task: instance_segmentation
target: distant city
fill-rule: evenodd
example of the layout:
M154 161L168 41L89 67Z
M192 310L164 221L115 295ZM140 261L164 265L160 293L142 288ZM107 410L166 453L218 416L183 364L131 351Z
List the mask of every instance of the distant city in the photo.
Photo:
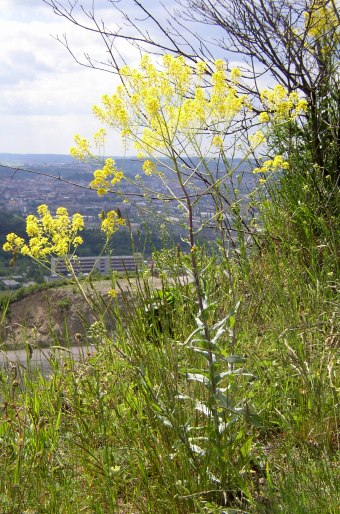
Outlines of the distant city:
M127 193L133 193L133 188L129 183L124 183L124 187L115 195L110 195L99 197L95 191L89 189L95 167L82 162L78 162L69 156L53 155L20 155L0 154L0 208L20 214L24 216L36 213L37 206L47 203L52 213L60 206L66 207L70 215L79 212L85 217L86 228L98 228L99 224L98 214L102 211L114 210L120 209L121 213L129 217L132 223L140 221L137 212L138 208L146 204L143 199L135 204L135 208L131 209L131 203L123 202L122 192ZM136 160L130 159L124 162L124 168L128 168L129 175L140 173L142 164Z
M146 214L149 221L163 216L165 208L162 202L153 201L151 206L150 199L156 197L159 193L167 194L166 188L157 176L145 176L142 167L143 161L129 157L125 158L119 157L114 158L118 169L123 171L128 180L124 180L119 184L116 193L103 196L98 196L96 192L89 188L95 165L77 161L68 155L0 154L0 209L8 210L25 216L36 213L36 208L42 204L47 204L53 213L60 206L66 207L70 215L79 212L85 217L85 228L98 228L99 224L98 214L103 210L107 211L119 209L123 217L128 217L133 229L137 229ZM196 217L195 221L197 225L205 219L209 219L215 210L210 197L206 194L197 205L195 213ZM169 202L166 205L167 220L174 224L182 222L183 214L179 211L177 202ZM167 179L171 186L172 190L180 194L175 174L167 172L165 167L162 172L167 173ZM252 187L254 179L250 173L239 189ZM143 192L140 188L141 183L148 189Z
M2 214L2 225L4 225L7 212L24 217L30 214L36 214L38 205L47 204L52 214L61 206L66 207L70 216L79 211L84 217L86 230L90 230L86 238L88 245L87 249L80 248L80 255L87 258L96 256L101 250L103 244L99 229L101 211L119 210L122 216L128 220L129 230L123 230L116 234L119 238L110 251L112 255L127 255L131 250L131 231L136 244L140 233L144 238L146 233L143 227L147 226L147 232L152 233L152 240L148 247L138 248L150 257L153 243L160 249L164 236L171 236L176 243L182 245L181 236L187 233L186 229L187 223L185 210L180 209L177 201L160 201L159 195L169 196L165 183L156 175L146 176L142 169L143 161L132 157L125 158L119 157L114 158L117 169L123 171L126 180L121 181L114 192L100 197L89 185L93 178L93 171L102 166L77 161L68 155L40 155L0 154L0 210ZM28 281L42 279L44 275L33 266L24 263L21 257L13 268L9 267L10 256L0 249L0 288L12 288ZM231 203L247 195L255 186L255 176L236 160L233 164L237 169L232 179L226 181L224 193ZM215 208L211 195L203 195L194 206L194 228L205 226L199 233L199 237L205 240L214 239L213 219ZM166 182L172 191L179 196L183 195L175 173L168 169L169 162L164 161L159 169L166 178ZM199 168L197 159L192 159L192 164L201 172L201 179L192 181L190 188L192 197L206 187L204 183L205 170ZM213 160L211 164L212 174L226 175L224 169L218 170ZM0 248L4 242L8 227L1 226ZM252 215L245 199L242 209L246 216ZM224 216L229 218L230 214L227 209Z

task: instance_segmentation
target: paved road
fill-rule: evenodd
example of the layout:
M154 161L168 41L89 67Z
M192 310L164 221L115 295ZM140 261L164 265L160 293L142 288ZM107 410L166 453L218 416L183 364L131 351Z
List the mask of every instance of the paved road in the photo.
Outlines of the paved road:
M74 346L66 349L54 348L38 349L34 349L31 355L25 350L18 350L0 351L0 369L12 368L15 365L34 368L40 368L44 373L48 373L52 368L50 360L54 355L58 358L62 355L68 355L78 360L85 358L88 355L94 352L94 347Z

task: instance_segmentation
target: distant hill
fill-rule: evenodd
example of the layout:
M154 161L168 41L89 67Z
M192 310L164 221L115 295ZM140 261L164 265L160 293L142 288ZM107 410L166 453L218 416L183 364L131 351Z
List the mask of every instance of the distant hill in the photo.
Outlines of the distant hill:
M0 162L5 163L5 162L18 164L19 163L38 163L36 164L53 163L58 164L65 163L69 163L71 164L77 162L70 154L27 154L5 153L0 153ZM113 156L112 158L119 162L123 161L138 160L137 157L130 156L132 157Z
M20 162L24 163L29 162L44 163L48 162L61 163L73 163L74 159L71 155L65 154L66 155L60 154L20 154L4 153L0 153L0 162L15 163L16 164Z

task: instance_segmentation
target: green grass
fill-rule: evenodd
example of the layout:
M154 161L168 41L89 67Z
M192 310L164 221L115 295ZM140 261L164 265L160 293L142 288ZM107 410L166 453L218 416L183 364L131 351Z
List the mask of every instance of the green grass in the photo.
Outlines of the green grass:
M172 290L176 307L169 309L167 294L160 295L164 302L155 315L160 317L160 324L150 322L150 312L144 309L155 299L147 278L140 277L140 286L132 297L126 293L106 306L107 313L115 322L115 333L107 332L103 318L90 328L91 340L96 347L95 354L77 363L66 356L59 360L51 358L53 373L48 378L35 371L18 365L2 371L0 378L1 411L0 426L0 513L81 513L206 513L229 512L265 513L336 513L339 504L338 447L338 390L336 361L339 337L337 320L339 316L334 280L309 280L297 254L277 256L271 251L248 261L246 268L230 263L233 281L220 263L213 261L205 274L205 289L208 307L206 317L210 328L230 312L236 299L241 302L237 315L230 317L213 351L220 356L219 372L231 370L221 381L224 398L216 412L226 425L221 434L215 430L213 417L201 406L212 407L210 389L196 375L212 376L204 354L193 350L203 344L198 332L190 338L197 326L193 313L197 311L193 285L163 278L163 291ZM235 354L244 357L233 365L222 359ZM195 369L196 379L188 379Z

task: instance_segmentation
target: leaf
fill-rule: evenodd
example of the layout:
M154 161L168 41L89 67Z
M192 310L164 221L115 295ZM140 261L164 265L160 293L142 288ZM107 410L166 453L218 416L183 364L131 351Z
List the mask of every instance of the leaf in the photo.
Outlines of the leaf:
M191 367L193 368L181 368L180 371L181 374L185 374L185 375L189 373L197 373L203 375L207 378L211 377L210 376L210 374L208 370L202 370L201 368L197 368Z
M217 390L216 394L215 395L215 399L217 406L224 409L234 413L238 415L240 415L245 412L243 407L234 407L232 400L228 400L227 396L222 393L221 390Z
M217 406L228 410L233 411L233 405L228 399L226 395L225 395L218 389L215 395L215 399Z
M173 425L172 424L169 419L164 416L160 415L161 414L156 413L157 418L162 422L164 426L171 428L172 428Z
M182 400L193 400L193 398L192 398L187 395L185 395L179 394L175 396L175 399Z
M215 335L211 341L211 343L215 345L219 340L221 337L226 331L224 326L221 326L217 331Z
M199 348L200 347L191 347L191 350L195 351L194 352L202 354L202 355L208 359L209 357L209 352L207 350Z
M203 456L206 452L206 450L202 449L200 446L193 444L189 442L190 449L195 453L200 456Z
M197 333L202 331L202 326L200 326L194 330L188 337L183 344L183 346L184 346L188 345L191 341L192 339ZM191 342L201 341L199 340L195 340Z
M186 376L187 380L195 381L198 382L208 385L210 384L210 380L204 375L199 373L186 373Z
M220 380L227 376L231 375L235 375L250 376L255 378L255 376L251 373L244 371L244 368L238 368L238 369L226 371L226 372L219 373L217 378Z
M229 356L228 357L224 357L224 360L230 363L234 363L232 364L238 363L242 363L246 361L246 358L240 355L235 355L237 354Z
M195 278L193 273L188 267L184 266L183 266L188 278L189 283L193 283L195 282Z
M210 311L215 310L216 306L217 306L217 302L213 302L209 304L203 304L203 308L200 312L200 316L201 316L204 318L206 318Z
M208 468L207 471L207 475L212 482L215 483L220 484L221 482Z
M199 317L195 317L195 319L197 326L199 330L203 330L204 326L200 318ZM197 332L197 331L198 330L194 331Z
M245 459L249 454L251 449L253 437L251 436L250 436L243 445L240 449L241 454Z
M246 413L246 420L253 426L257 428L259 428L263 427L263 421L261 416L254 412L247 410Z
M227 319L228 321L228 316L227 316L215 324L213 325L212 329L214 330L218 330L220 327L225 326Z
M195 406L195 410L197 410L202 413L208 417L211 417L211 412L209 408L204 404L200 402L196 402Z

